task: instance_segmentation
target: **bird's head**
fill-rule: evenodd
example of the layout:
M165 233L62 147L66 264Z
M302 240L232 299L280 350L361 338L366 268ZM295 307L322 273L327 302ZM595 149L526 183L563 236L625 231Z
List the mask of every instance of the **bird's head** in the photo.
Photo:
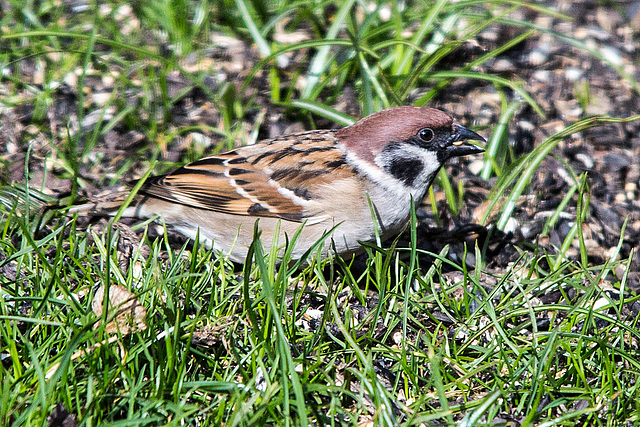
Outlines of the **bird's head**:
M360 160L379 167L409 187L426 189L444 163L450 158L483 152L482 148L467 142L471 140L486 142L480 135L455 122L452 116L438 109L411 106L386 109L365 118L337 132L338 139L354 155Z

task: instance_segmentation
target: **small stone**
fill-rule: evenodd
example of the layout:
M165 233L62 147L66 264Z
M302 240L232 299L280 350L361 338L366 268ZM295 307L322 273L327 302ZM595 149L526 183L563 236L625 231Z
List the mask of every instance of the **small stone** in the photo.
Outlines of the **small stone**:
M497 72L502 72L514 70L515 67L511 61L507 59L497 59L493 65L493 69Z
M475 175L479 175L482 170L484 166L484 160L477 159L472 161L471 161L468 166L469 169L471 173Z
M89 4L87 3L77 2L79 3L72 4L71 7L71 12L74 13L80 13L87 12L90 8Z
M546 82L550 81L551 74L549 70L538 70L533 73L533 78L541 82Z
M580 69L576 67L568 67L565 71L565 75L568 81L576 81L582 77L583 75L583 70Z
M393 333L392 338L394 342L398 345L400 345L402 342L403 336L402 332L398 331L397 331Z
M104 17L108 15L112 12L112 6L108 4L104 3L101 3L98 8L99 16Z
M577 154L576 154L575 158L582 163L585 169L592 169L594 166L594 162L593 160L588 154L584 153L579 153Z
M307 309L305 312L310 318L315 319L321 319L324 313L324 311L323 310L313 309Z
M584 242L585 249L587 250L587 253L601 253L601 249L602 249L595 239L585 239Z
M510 217L507 221L503 231L507 233L515 232L517 230L519 223L514 217Z
M549 56L551 49L550 43L546 42L541 42L529 55L528 62L533 65L541 65L548 61Z
M92 95L92 99L95 104L99 106L102 106L106 104L109 100L111 96L111 93L106 92L103 92L99 93L95 93Z
M383 5L385 6L380 7L379 12L380 19L384 22L386 22L390 20L392 16L391 6L387 5Z

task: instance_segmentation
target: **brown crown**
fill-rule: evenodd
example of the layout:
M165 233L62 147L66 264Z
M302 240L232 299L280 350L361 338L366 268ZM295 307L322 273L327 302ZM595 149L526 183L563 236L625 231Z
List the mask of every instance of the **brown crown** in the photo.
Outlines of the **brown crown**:
M449 114L437 109L424 107L404 106L386 109L370 115L345 128L339 130L336 134L340 142L346 145L360 158L369 162L373 163L376 156L390 143L406 140L414 136L423 128L434 128L451 127L454 119Z

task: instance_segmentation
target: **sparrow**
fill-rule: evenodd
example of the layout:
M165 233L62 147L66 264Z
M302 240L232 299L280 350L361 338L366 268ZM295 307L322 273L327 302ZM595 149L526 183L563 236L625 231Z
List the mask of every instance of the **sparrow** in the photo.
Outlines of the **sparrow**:
M485 150L466 140L486 141L481 136L459 124L448 113L432 108L405 106L382 110L341 129L310 131L277 137L201 159L185 165L168 174L147 179L139 189L133 200L122 212L122 216L146 219L159 217L178 232L192 239L198 238L208 247L222 252L235 262L243 263L253 239L256 220L265 251L270 251L273 244L283 245L301 228L291 253L293 259L297 259L324 237L321 249L323 257L335 252L344 256L361 251L361 242L375 242L377 231L383 241L398 234L408 225L412 204L421 202L439 170L449 158L479 153ZM72 208L71 212L88 211L92 214L114 215L121 207L124 194L120 201L88 204Z

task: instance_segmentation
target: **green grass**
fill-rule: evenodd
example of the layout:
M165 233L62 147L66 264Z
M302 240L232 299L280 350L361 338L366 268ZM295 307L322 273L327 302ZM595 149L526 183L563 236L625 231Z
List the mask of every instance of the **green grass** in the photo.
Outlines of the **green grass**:
M39 424L59 402L89 426L127 419L150 425L187 422L243 424L320 422L354 424L361 417L410 425L437 419L449 423L462 416L473 426L503 414L526 418L526 423L564 420L561 424L591 424L607 418L637 420L637 383L640 367L634 342L639 339L638 316L628 310L639 298L618 299L608 287L624 290L625 279L602 282L624 260L597 267L565 261L556 268L547 254L526 253L502 276L488 278L481 267L452 276L443 273L443 265L459 269L441 256L428 272L417 271L416 248L397 252L370 252L367 270L357 278L340 262L328 265L314 260L300 270L283 263L277 266L275 254L262 255L256 245L254 262L246 264L242 272L234 272L233 265L198 247L176 251L155 239L146 258L135 252L124 270L108 237L77 231L64 220L50 228L45 236L31 236L36 223L10 217L3 238L4 268L15 267L21 274L16 281L3 280L1 301L3 380L0 418L10 425ZM92 296L97 286L130 288L147 311L144 321L148 329L110 340L101 317L92 314ZM560 292L558 303L542 304L534 296ZM430 316L437 311L452 320L444 324ZM206 330L208 341L195 339Z
M494 425L515 420L521 425L615 425L640 423L639 298L627 290L631 259L620 257L622 239L603 265L590 263L582 234L590 201L584 175L573 174L574 184L545 226L544 237L567 206L575 207L575 221L564 242L550 253L531 241L519 248L519 257L508 269L495 271L482 248L466 247L465 259L452 263L447 246L437 255L420 250L415 225L408 232L407 246L367 247L364 268L354 268L348 260L317 260L311 252L305 265L281 262L255 244L251 261L239 267L195 244L175 247L167 235L146 239L125 260L117 248L120 229L80 228L80 220L49 212L42 222L37 206L52 199L33 190L26 204L15 204L16 196L26 200L18 185L0 191L0 425L42 425L58 403L85 425L356 425L370 421L385 425ZM54 2L8 1L0 22L3 108L29 109L29 129L12 141L25 156L26 176L38 161L47 165L46 174L71 181L73 194L171 166L163 155L191 133L211 139L211 144L183 149L184 160L258 139L257 129L266 119L265 103L312 128L321 120L348 125L354 118L336 109L346 87L354 88L362 115L393 105L427 105L458 81L476 82L504 94L481 174L484 179L498 177L483 221L504 229L536 170L562 139L593 126L640 118L586 118L539 142L533 152L516 160L508 145L510 119L521 104L543 117L543 111L521 81L479 72L481 65L526 39L544 32L601 59L600 53L582 42L512 18L523 2L436 1L406 5L396 1L365 10L360 2L251 2L237 0L204 2L170 1L90 3L87 10L73 11ZM107 328L115 312L94 313L93 300L98 289L128 288L145 309L145 329L113 335ZM247 69L226 81L209 68L193 71L190 64L208 59L214 33L256 44ZM511 25L523 31L451 71L443 65L454 50L490 25ZM111 130L139 132L146 143L106 167L96 167L108 159L100 147ZM199 91L219 112L219 123L173 124L192 91ZM72 109L55 128L49 120L63 81L69 84L75 97ZM450 212L459 212L465 192L443 173L438 180ZM83 90L92 79L108 79L110 95L100 106ZM306 29L312 39L287 44L276 41L274 34L281 23L285 32ZM3 184L8 184L10 160L0 167ZM618 66L610 63L634 89L638 84ZM528 5L561 20L569 18L540 6ZM179 91L169 90L176 75L183 79ZM420 269L427 254L435 258L430 268ZM90 127L79 126L91 113L95 119Z

